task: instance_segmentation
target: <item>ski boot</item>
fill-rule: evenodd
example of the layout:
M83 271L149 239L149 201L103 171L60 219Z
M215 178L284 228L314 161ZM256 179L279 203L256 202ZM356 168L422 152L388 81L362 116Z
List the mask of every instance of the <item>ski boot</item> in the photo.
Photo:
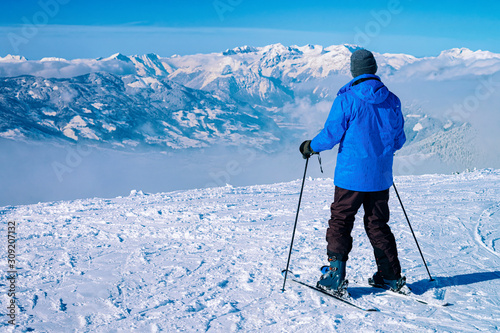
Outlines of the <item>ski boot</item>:
M387 288L391 291L398 293L407 295L411 293L410 288L406 284L406 277L404 276L398 279L391 280L383 278L379 272L376 272L373 277L368 279L369 284L376 287Z
M346 272L346 261L340 261L334 256L328 258L329 263L330 261L330 266L323 266L321 269L322 275L317 283L317 287L331 293L341 297L348 297L349 295L347 289L348 282L345 278Z

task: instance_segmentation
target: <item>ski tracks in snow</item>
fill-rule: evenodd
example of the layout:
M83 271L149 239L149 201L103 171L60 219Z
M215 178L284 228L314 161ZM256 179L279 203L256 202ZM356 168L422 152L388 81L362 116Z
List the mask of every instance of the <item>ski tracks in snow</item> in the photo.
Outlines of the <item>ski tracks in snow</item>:
M477 222L475 230L475 238L481 246L482 245L486 250L500 258L500 254L497 250L497 247L500 246L500 202L498 202L491 206L482 212Z

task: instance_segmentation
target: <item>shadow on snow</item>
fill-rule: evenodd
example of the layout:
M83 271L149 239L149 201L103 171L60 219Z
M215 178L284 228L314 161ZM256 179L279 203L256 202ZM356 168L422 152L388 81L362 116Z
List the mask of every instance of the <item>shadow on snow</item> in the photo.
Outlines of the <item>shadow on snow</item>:
M499 279L500 279L500 271L493 271L491 272L482 272L465 274L448 277L434 277L434 281L430 281L429 279L425 279L409 284L408 285L415 295L421 295L431 289L439 289L452 286L458 286L465 285ZM384 292L382 289L370 287L357 287L357 286L348 289L353 299L359 298L365 295L374 294Z
M448 277L434 277L435 282L428 279L421 280L411 284L408 284L409 286L415 294L421 294L425 293L428 289L434 288L438 289L453 286L458 286L465 285L487 281L498 279L500 279L500 271L493 271L489 272L479 272L459 275Z

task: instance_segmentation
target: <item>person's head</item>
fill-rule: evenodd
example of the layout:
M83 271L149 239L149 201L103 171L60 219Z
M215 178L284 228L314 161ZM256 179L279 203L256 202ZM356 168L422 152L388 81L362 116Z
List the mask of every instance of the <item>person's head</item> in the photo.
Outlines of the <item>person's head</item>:
M351 68L350 66L351 73L354 78L360 75L365 74L375 74L377 71L377 64L372 52L365 49L359 49L352 53L351 58Z

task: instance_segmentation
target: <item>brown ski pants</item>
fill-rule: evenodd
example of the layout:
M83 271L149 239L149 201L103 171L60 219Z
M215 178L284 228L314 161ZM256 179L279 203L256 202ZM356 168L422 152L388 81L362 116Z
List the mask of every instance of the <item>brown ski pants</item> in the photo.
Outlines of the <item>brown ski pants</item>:
M399 279L401 276L401 269L398 257L396 244L394 236L388 224L390 215L388 203L389 197L389 189L376 192L360 192L348 190L339 187L335 187L334 201L331 206L331 217L326 235L326 239L328 243L327 249L327 253L329 257L335 256L341 260L346 261L351 250L353 241L351 234L356 213L357 213L362 204L364 209L364 227L373 248L379 274L386 279Z

